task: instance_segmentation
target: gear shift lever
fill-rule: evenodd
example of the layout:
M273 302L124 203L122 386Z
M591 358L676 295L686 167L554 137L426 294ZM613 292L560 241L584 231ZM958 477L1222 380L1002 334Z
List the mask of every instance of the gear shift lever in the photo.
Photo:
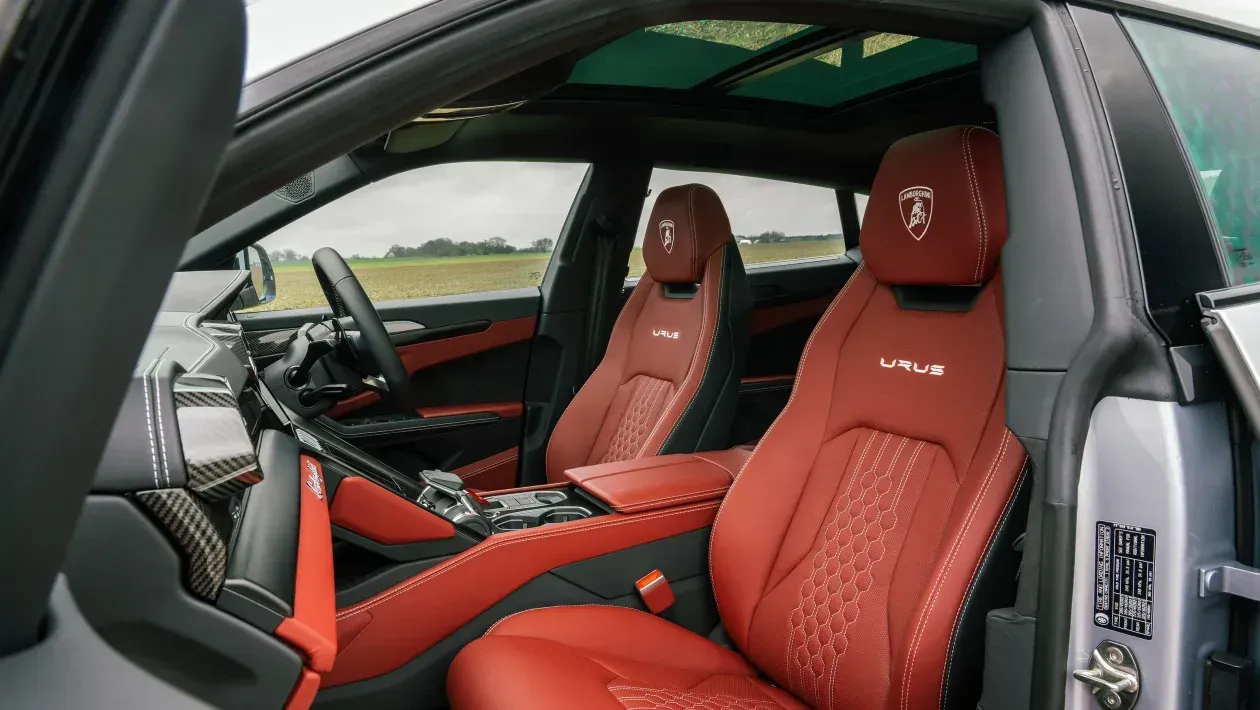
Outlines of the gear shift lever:
M420 478L427 485L420 497L420 502L457 525L462 525L483 535L489 536L492 532L489 522L483 515L482 505L465 489L464 481L455 474L437 470L420 471Z

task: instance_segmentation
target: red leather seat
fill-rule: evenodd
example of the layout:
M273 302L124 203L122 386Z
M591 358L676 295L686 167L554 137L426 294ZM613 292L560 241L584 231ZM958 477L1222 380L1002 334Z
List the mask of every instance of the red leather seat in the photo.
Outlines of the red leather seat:
M450 700L459 710L505 708L813 708L911 710L974 705L981 650L974 621L996 604L980 587L991 582L1013 594L1014 574L995 581L991 561L1002 554L1007 531L1016 528L1025 452L1004 424L1003 314L997 260L1007 232L998 138L981 127L952 127L904 139L890 148L873 186L861 237L866 260L832 303L806 346L794 391L785 409L752 453L722 505L710 539L710 571L720 615L738 654L643 612L597 607L534 609L506 619L458 654L447 677Z
M658 197L648 221L642 249L646 270L618 316L602 361L575 396L555 426L547 450L548 481L561 482L567 468L660 455L724 448L733 418L748 340L747 327L751 297L740 255L732 236L729 220L718 196L707 186L692 184L665 189Z

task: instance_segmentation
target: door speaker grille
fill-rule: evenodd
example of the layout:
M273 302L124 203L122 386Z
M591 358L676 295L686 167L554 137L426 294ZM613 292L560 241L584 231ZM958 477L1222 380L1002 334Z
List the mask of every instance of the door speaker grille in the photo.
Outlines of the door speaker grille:
M315 189L313 172L300 176L274 192L276 196L290 203L299 203L313 196Z

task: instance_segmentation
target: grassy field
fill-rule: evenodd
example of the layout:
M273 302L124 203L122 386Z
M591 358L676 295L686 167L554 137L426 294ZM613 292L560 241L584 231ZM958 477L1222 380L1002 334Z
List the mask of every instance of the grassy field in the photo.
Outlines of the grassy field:
M551 255L542 253L515 254L438 258L392 259L353 259L348 262L372 300L407 299L539 286ZM254 310L276 310L325 306L326 301L320 289L309 261L275 263L277 299ZM740 245L740 250L746 264L831 255L844 251L840 241ZM634 249L630 255L629 276L638 276L644 272L641 249Z

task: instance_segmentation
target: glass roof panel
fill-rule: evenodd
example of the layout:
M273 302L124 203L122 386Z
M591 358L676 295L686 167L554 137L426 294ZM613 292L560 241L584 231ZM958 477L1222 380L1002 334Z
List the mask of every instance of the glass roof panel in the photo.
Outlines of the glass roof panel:
M764 51L796 36L817 29L808 25L745 21L701 20L656 26L630 33L591 53L578 62L568 80L569 84L591 84L678 89L687 89Z
M975 46L924 38L909 37L902 35L880 34L851 42L807 61L798 63L745 84L732 91L733 95L791 102L822 107L831 107L870 93L947 69L977 61Z

